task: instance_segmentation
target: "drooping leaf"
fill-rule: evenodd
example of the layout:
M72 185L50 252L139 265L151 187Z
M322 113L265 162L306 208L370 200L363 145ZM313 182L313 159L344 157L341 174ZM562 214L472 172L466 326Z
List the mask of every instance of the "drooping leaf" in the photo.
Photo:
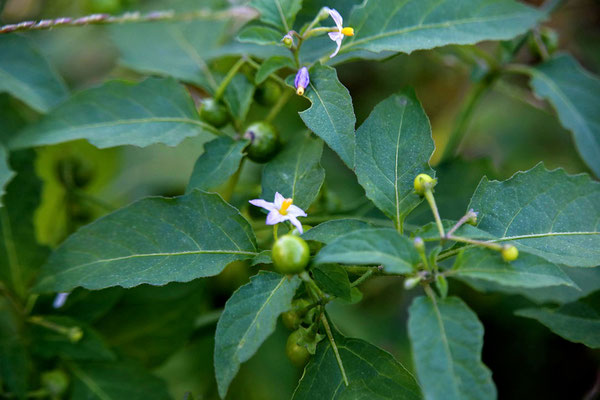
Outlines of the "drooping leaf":
M408 0L400 2L393 0L367 0L353 11L349 19L344 25L355 27L355 36L344 39L340 54L364 50L369 51L360 53L361 57L370 58L378 56L372 53L389 52L400 52L409 53L415 50L429 49L450 44L472 44L485 40L503 40L512 38L526 31L536 25L540 19L544 17L544 13L513 0L494 0L483 2L471 0L460 3L432 0Z
M384 270L389 273L407 273L412 271L413 267L419 260L419 256L411 240L392 229L384 228L370 229L357 230L341 236L327 244L318 254L315 258L314 263L334 263L366 265L383 265Z
M581 156L596 176L600 177L600 115L597 111L596 105L600 102L600 79L584 70L573 57L563 54L533 68L528 69L532 79L530 83L536 95L549 101L554 107L563 126L572 132L576 146Z
M39 112L47 112L67 97L67 90L63 81L47 61L26 37L13 34L0 37L0 75L0 92L7 92L21 100Z
M257 71L255 77L255 83L260 84L266 80L271 74L285 67L292 68L294 67L293 61L289 57L281 56L274 56L265 60Z
M226 182L238 169L243 156L243 151L249 142L243 141L236 141L227 136L222 136L204 145L204 152L196 161L186 192L198 189L207 191L217 188Z
M477 317L461 299L453 297L433 301L429 298L422 296L415 299L409 309L408 329L417 375L426 400L496 399L496 390L489 370L481 360L481 353L483 342L483 327Z
M144 283L160 285L175 281L184 282L201 277L213 276L221 272L229 262L251 258L257 254L254 236L249 224L236 209L225 203L219 195L196 191L176 198L149 198L141 200L108 215L81 229L66 240L51 256L42 269L36 286L37 291L68 291L78 286L90 289L97 289L115 286L131 287Z
M295 276L291 278L272 272L261 271L258 275L252 277L250 282L237 290L227 302L223 313L217 325L215 336L215 344L214 361L217 384L220 396L224 398L231 382L237 373L241 364L254 355L260 346L274 330L278 316L291 308L291 302L300 283L300 279Z
M293 400L308 400L321 399L325 400L342 399L395 399L416 400L422 398L419 387L413 376L389 353L363 340L344 337L338 332L334 330L334 338L350 385L345 386L334 352L329 340L325 339L320 342L315 355L307 366L303 375L294 393Z
M356 174L368 197L388 216L393 219L396 226L402 228L404 217L422 201L421 197L414 192L414 179L420 173L434 174L428 163L434 148L429 121L413 90L407 89L399 94L391 96L376 106L367 120L361 125L356 134Z
M8 161L8 153L5 147L0 143L0 208L3 204L2 199L5 193L5 188L6 186L14 176L14 171L11 170Z
M11 161L12 166L17 173L16 177L8 184L4 201L4 205L0 210L0 280L7 286L23 296L25 290L31 283L39 268L44 261L48 253L47 249L37 243L34 225L34 213L40 202L41 183L36 175L33 164L35 156L33 151L12 152Z
M332 220L324 222L316 226L305 232L302 236L305 240L312 240L328 244L340 236L356 230L370 228L371 225L361 220L349 219L340 219L338 220Z
M260 45L276 45L280 44L283 36L281 32L271 27L262 25L258 25L250 24L242 29L237 38L240 42L245 43L252 43Z
M352 301L352 296L350 282L346 270L342 267L336 264L320 264L315 266L311 270L312 274L317 285L326 293L347 301Z
M504 261L498 252L476 247L464 251L456 260L453 268L450 272L451 276L464 277L490 281L506 286L513 286L529 288L536 288L561 285L571 286L577 288L576 284L557 266L540 257L525 253L521 254L517 260L509 263Z
M273 26L279 29L284 34L291 30L296 16L302 5L302 0L252 0L249 4L260 12L260 20L265 23Z
M522 251L537 255L553 263L562 264L569 266L594 267L600 264L600 233L597 221L600 219L600 183L592 181L588 175L568 175L561 169L549 171L541 164L528 171L518 173L508 180L501 182L493 181L483 178L473 196L469 207L479 213L477 227L505 240L510 240Z
M255 87L253 83L249 81L245 75L241 74L237 74L228 85L225 91L223 99L228 106L232 114L241 121L244 121L252 103Z
M589 347L597 349L600 348L600 292L595 292L594 294L574 302L563 305L557 309L545 308L529 308L516 311L516 315L535 319L547 327L553 332L562 337L570 341L578 343L582 343Z
M217 50L227 35L228 22L226 18L212 18L208 17L184 21L154 21L146 23L126 24L118 24L110 26L110 34L121 55L120 63L129 68L142 73L148 73L171 77L200 86L209 91L215 90L217 85L209 71L208 64L212 58L211 53Z
M116 312L112 312L107 314L95 324L99 332L105 336L108 343L124 355L142 362L146 367L153 368L158 366L184 345L189 338L195 327L195 322L205 304L203 300L205 296L204 281L197 280L187 283L173 283L163 286L155 286L143 285L127 290L115 307Z
M149 78L139 83L120 81L110 81L96 88L88 89L76 94L56 108L38 123L28 126L9 143L10 148L21 148L60 143L80 139L86 139L95 146L102 148L124 145L146 146L156 143L163 143L170 146L175 146L187 137L197 135L203 132L214 133L215 128L199 120L193 101L183 86L171 79Z
M67 365L73 376L73 385L70 400L79 400L96 399L109 400L127 399L132 400L160 400L171 399L165 382L136 365L121 361L116 362L69 362Z
M64 316L51 316L45 315L44 319L50 322L66 328L76 328L81 329L82 335L81 339L72 342L67 335L51 330L46 327L38 326L34 326L31 333L34 338L32 348L32 352L38 356L45 358L51 358L59 356L75 360L102 361L116 361L116 356L109 348L105 340L97 331L87 324Z
M31 370L31 362L29 358L29 348L22 334L17 317L13 312L12 307L4 297L0 297L0 378L7 389L11 392L15 394L18 399L27 399L26 393L28 388L29 374Z
M317 196L325 178L325 172L320 163L324 143L319 139L313 139L308 134L292 141L271 161L265 166L262 176L262 190L261 199L273 199L276 191L288 198L292 198L295 205L303 209L307 209Z
M318 64L309 69L310 84L305 93L313 105L299 114L308 128L325 141L340 157L349 168L354 168L354 158L355 136L354 131L356 119L354 113L351 96L348 91L338 80L336 70L330 67ZM288 79L288 83L292 86L293 76Z

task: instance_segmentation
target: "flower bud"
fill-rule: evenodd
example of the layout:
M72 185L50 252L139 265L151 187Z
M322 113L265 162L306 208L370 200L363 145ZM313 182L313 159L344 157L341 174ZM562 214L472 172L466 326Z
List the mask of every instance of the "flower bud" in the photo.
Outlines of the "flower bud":
M407 290L409 290L415 287L422 279L422 277L420 276L416 276L414 277L406 278L404 282L404 288Z
M79 327L72 327L68 329L67 335L69 339L72 343L76 343L80 341L81 340L83 336L83 332L81 328Z
M415 247L419 252L423 252L425 249L425 245L423 239L420 237L416 237L413 242L413 243Z
M517 259L519 254L518 250L515 246L511 245L506 245L502 247L501 254L504 261L509 262L513 261Z
M294 44L292 35L289 33L288 32L281 40L287 48L291 48L293 45Z
M465 222L467 224L475 226L477 223L478 212L474 212L471 208L467 214L467 218Z
M433 189L437 182L437 180L426 174L420 174L415 177L414 183L414 188L416 193L423 196L427 190Z
M296 89L296 93L301 96L303 95L310 82L310 79L308 70L306 67L302 67L298 72L295 78L294 84L295 84Z

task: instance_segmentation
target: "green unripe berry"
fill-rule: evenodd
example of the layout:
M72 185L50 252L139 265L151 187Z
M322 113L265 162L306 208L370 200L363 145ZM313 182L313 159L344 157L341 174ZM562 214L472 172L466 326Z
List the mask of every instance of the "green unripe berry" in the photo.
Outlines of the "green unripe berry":
M41 378L42 385L49 393L54 398L61 398L68 388L69 384L69 378L67 374L63 371L58 369L53 370L42 373Z
M513 261L517 259L519 254L518 250L515 246L511 245L506 245L502 248L501 253L502 257L504 261L509 262Z
M420 174L415 177L414 183L414 189L417 194L423 196L427 190L429 190L433 188L437 182L437 180L426 174Z
M266 122L257 122L250 125L247 129L244 135L245 139L250 140L250 143L246 149L247 155L251 160L260 163L268 162L277 153L279 146L279 137L275 128L270 124Z
M254 96L254 99L260 104L264 106L272 106L278 101L281 96L281 87L275 82L271 80L268 80L256 89Z
M310 354L307 348L298 344L299 340L301 339L302 333L300 330L296 330L289 335L286 345L286 355L295 366L299 367L303 367L308 361L310 357Z
M291 235L284 235L277 240L273 246L272 251L272 259L276 270L283 274L297 274L304 271L309 262L310 254L310 250L305 240L297 236Z
M229 120L229 116L227 110L224 105L212 98L208 98L203 100L199 110L199 113L201 120L217 128L220 128L226 125Z
M292 302L292 309L282 314L282 321L287 328L291 330L295 330L299 327L306 312L306 308L310 305L309 301L305 299L297 299Z

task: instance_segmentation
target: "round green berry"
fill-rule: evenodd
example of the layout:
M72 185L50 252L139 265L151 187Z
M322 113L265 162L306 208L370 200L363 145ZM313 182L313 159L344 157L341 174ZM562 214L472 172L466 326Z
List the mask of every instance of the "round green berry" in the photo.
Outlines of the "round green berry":
M254 98L260 105L267 106L272 106L278 101L281 96L281 87L275 82L271 80L268 80L256 89L254 96Z
M519 251L518 250L515 246L511 245L506 245L502 248L501 253L502 257L504 261L509 262L513 261L517 259L519 255Z
M302 336L302 332L300 330L296 330L289 335L286 345L286 355L295 366L299 367L303 367L308 361L310 357L310 354L307 348L298 344L298 343Z
M212 98L208 98L203 100L199 110L200 118L205 122L217 128L220 128L226 125L229 120L229 116L227 110L224 105Z
M249 125L243 137L251 142L246 149L247 155L251 160L260 163L268 162L277 152L279 148L279 137L275 128L270 124L266 122L257 122Z
M276 270L283 274L296 274L301 273L305 269L309 262L310 254L310 250L308 244L300 237L292 235L284 235L277 240L273 246L272 251L272 259Z
M424 173L417 175L414 181L414 189L417 194L423 196L427 190L431 189L436 185L436 180L430 176Z

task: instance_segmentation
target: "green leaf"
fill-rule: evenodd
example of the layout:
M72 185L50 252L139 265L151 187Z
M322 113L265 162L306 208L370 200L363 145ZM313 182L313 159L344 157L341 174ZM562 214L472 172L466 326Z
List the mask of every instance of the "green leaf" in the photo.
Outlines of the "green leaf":
M302 0L253 0L248 4L258 10L260 14L260 20L265 23L275 27L285 34L293 28L293 25L296 15L302 6Z
M238 119L244 121L252 103L255 87L244 74L236 74L227 87L224 94L223 100L228 106L233 116Z
M25 400L28 387L28 378L31 368L28 352L29 348L25 340L21 335L17 316L13 314L13 309L6 298L0 296L0 379L9 391L15 393L17 398Z
M156 143L163 143L170 146L178 145L184 138L197 135L203 132L216 133L215 128L199 120L193 101L185 88L172 79L149 78L139 83L120 81L107 82L101 86L83 91L75 95L55 109L38 123L26 128L8 144L12 148L21 148L60 143L80 139L86 139L95 146L102 148L124 145L146 146Z
M243 157L243 151L249 142L241 140L236 141L227 136L222 136L204 145L204 153L200 156L196 162L189 182L186 191L188 193L195 189L208 191L217 188L227 182L230 177L238 170L241 161Z
M464 224L455 231L453 235L460 237L474 239L495 239L495 237L487 232L477 228L469 224ZM440 235L436 222L431 222L410 233L413 237L419 236L425 241L440 241ZM446 233L456 225L456 221L442 220L442 224ZM436 197L436 203L437 201L437 195ZM431 215L431 210L429 210L429 211Z
M252 25L245 26L239 34L237 38L240 42L245 43L252 43L260 45L280 45L283 36L281 32L268 26L256 25L250 24Z
M196 318L202 313L202 309L205 305L205 282L201 280L197 280L187 283L173 283L163 286L142 285L132 289L127 290L119 302L115 305L114 312L109 313L95 323L98 329L107 339L108 343L115 347L120 354L139 361L149 368L157 367L167 359L187 342L195 327Z
M171 399L167 389L167 385L160 379L134 364L118 361L120 362L68 362L67 365L74 378L70 400L86 400L90 399L113 400L127 399L132 400L160 400Z
M325 141L352 170L354 166L354 154L355 140L354 131L356 119L353 110L352 99L349 92L338 80L336 70L330 67L318 64L309 69L310 79L310 84L305 93L313 105L299 114L308 128ZM288 79L288 83L293 86L293 76Z
M374 399L395 399L414 400L421 399L420 389L414 377L389 353L369 343L359 339L346 338L334 330L334 337L350 386L345 386L334 352L329 340L325 339L320 342L315 355L307 366L303 375L294 393L293 400Z
M324 143L319 139L313 139L307 134L287 144L283 150L271 161L265 166L262 176L262 190L261 199L273 199L276 191L288 198L292 198L295 205L306 210L312 203L318 194L325 178L325 172L320 163Z
M492 0L484 2L473 0L464 1L458 6L452 2L429 0L408 0L400 2L393 0L367 0L360 6L355 8L345 25L355 27L355 36L345 39L339 54L364 50L373 53L359 53L364 58L376 58L378 53L388 51L410 53L415 50L428 49L451 44L472 44L485 40L504 40L512 38L535 26L545 14L513 0Z
M0 143L0 208L3 204L2 199L5 193L5 188L6 186L14 176L14 171L11 170L8 161L8 153L5 147Z
M466 250L457 257L453 268L450 272L450 276L465 277L491 281L504 286L513 286L529 288L536 288L561 285L571 286L577 288L576 284L557 266L540 257L524 253L515 261L508 263L503 260L499 252L475 247Z
M574 58L569 55L564 54L528 70L532 78L530 84L536 95L549 101L556 110L562 125L573 133L576 146L581 156L596 176L600 177L600 113L598 113L597 106L600 102L600 80L583 69Z
M8 34L0 37L0 75L0 92L7 92L24 102L39 112L46 112L65 99L68 94L64 82L48 62L33 45L30 40L22 36Z
M376 106L366 121L361 125L356 134L356 174L369 199L401 228L405 217L411 211L423 200L414 191L414 179L420 173L433 174L428 162L434 150L434 146L429 121L413 90L408 89L398 94L391 96Z
M544 308L534 308L524 309L516 311L516 315L535 319L556 334L570 341L577 343L582 343L591 348L600 349L600 292L596 292L587 297L571 303L566 304L556 309Z
M408 330L417 374L426 399L431 400L496 399L496 390L489 370L481 360L481 352L483 344L483 327L477 317L461 299L454 297L449 297L444 300L438 299L433 301L429 298L422 296L415 299L409 309Z
M570 266L593 267L600 264L600 234L597 222L600 218L600 183L592 181L588 175L568 175L561 169L549 171L540 164L530 170L518 173L508 180L501 182L483 178L473 196L469 207L479 213L477 227L494 235L502 240L510 240L522 251L537 255L551 262Z
M290 68L294 68L294 64L292 60L288 57L282 56L274 56L265 60L261 65L257 71L255 77L255 82L257 85L263 82L268 79L271 74L285 67Z
M334 263L368 265L383 265L385 271L389 273L408 273L412 271L414 266L419 260L419 256L411 240L392 229L385 228L357 230L339 237L328 244L319 252L314 261L316 264L323 263Z
M361 220L349 219L341 219L337 220L332 220L324 222L316 226L305 232L302 236L305 240L311 240L325 243L329 243L339 237L350 232L361 229L366 229L371 227L371 225Z
M46 248L39 245L37 241L34 225L34 214L40 203L41 183L35 172L34 165L35 152L31 151L12 152L11 159L12 168L17 172L16 177L9 183L4 200L4 207L0 208L0 280L17 293L23 295L31 283L47 256L48 252Z
M352 296L350 282L346 270L342 267L336 264L320 264L312 268L311 272L316 283L324 292L347 301L352 301Z
M62 316L43 316L44 320L57 325L67 328L80 328L83 334L81 339L75 342L71 341L67 335L49 329L41 326L33 326L31 332L33 339L32 352L37 355L47 359L59 356L73 360L106 361L116 360L116 356L109 348L103 337L94 329L90 326L80 321L75 320L71 318Z
M215 336L215 343L214 362L219 394L224 399L231 382L237 373L241 364L253 356L261 345L271 334L275 329L277 319L281 313L291 309L291 302L300 283L300 279L295 276L291 278L272 272L261 271L253 277L249 283L238 289L226 303L224 311L217 325Z
M249 224L236 209L224 202L220 196L199 191L195 191L187 195L174 198L149 198L141 200L108 215L81 229L67 239L51 256L42 269L36 289L42 292L49 291L64 292L80 286L90 289L97 289L115 286L131 287L144 283L163 285L171 281L185 282L197 278L217 275L232 261L251 258L257 254L255 239Z
M207 64L213 58L211 54L220 48L227 37L228 19L209 18L195 18L189 21L154 21L145 23L125 24L114 24L109 27L111 36L120 53L120 63L128 68L142 73L173 77L180 80L198 85L210 91L215 90L217 85L211 75Z

